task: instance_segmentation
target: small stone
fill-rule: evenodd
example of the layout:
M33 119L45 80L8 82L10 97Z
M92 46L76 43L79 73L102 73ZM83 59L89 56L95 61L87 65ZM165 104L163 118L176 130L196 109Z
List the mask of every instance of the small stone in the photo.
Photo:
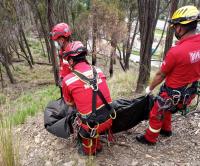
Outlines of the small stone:
M148 154L146 154L145 157L148 158L152 158L152 156Z
M198 129L195 133L196 136L199 132L200 130L200 129Z
M51 162L50 161L46 161L45 164L45 166L52 166Z
M138 161L134 160L132 160L131 165L132 166L136 166L138 163Z
M40 143L40 139L37 137L35 137L35 142L36 144Z
M70 161L68 162L63 164L63 166L73 166L75 163L75 161Z

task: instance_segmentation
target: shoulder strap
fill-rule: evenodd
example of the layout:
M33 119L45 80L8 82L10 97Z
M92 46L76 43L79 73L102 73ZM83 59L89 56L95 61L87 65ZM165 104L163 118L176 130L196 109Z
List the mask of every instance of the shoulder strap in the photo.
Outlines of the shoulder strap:
M85 82L91 86L93 91L92 100L92 114L95 114L96 108L96 96L98 95L105 105L108 110L111 111L112 108L108 103L102 93L98 88L97 77L97 72L94 66L92 66L93 74L93 78L91 78L91 79L87 77L81 73L77 71L73 70L72 72L84 82Z

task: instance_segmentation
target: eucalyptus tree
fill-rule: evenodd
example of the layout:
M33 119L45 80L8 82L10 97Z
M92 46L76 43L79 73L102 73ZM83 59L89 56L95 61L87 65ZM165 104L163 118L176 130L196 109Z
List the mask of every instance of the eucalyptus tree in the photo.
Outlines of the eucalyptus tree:
M152 46L153 42L155 29L157 22L159 14L160 2L160 0L138 0L139 23L140 37L141 44L140 51L140 61L139 74L137 82L136 92L140 92L143 90L147 83L150 77L151 65Z
M172 45L173 39L173 33L174 35L173 29L169 26L168 25L167 31L165 43L164 56L164 58L166 54L169 49ZM169 17L171 18L174 12L177 10L178 6L179 0L171 0L170 8L169 12L170 10L170 15Z

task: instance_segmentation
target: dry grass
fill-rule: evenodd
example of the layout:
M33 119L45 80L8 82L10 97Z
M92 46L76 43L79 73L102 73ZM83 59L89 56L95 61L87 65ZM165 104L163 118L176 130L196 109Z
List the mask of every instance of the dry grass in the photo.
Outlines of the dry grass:
M115 74L109 81L108 79L108 84L111 94L112 98L115 99L122 97L130 97L134 95L134 90L136 86L137 78L137 74L132 70L130 70L126 72L121 72L115 73Z
M2 122L1 120L0 125L0 159L0 165L5 166L18 166L20 165L19 160L19 154L18 150L19 145L17 139L18 138L13 137L12 126L11 128L11 123L3 121L5 122Z

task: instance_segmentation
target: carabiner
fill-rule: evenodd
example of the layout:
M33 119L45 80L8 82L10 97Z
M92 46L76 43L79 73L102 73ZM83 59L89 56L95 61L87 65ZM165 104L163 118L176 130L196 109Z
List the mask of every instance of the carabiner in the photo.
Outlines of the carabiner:
M97 133L97 129L96 128L92 128L90 134L91 139L92 138L95 137L96 133Z
M113 110L111 114L109 115L111 119L116 119L116 113L115 109L111 109ZM112 115L113 115L113 116L112 117Z
M172 99L173 105L177 105L179 102L181 98L181 92L177 90L173 90L173 92L175 92L179 94L172 95Z

